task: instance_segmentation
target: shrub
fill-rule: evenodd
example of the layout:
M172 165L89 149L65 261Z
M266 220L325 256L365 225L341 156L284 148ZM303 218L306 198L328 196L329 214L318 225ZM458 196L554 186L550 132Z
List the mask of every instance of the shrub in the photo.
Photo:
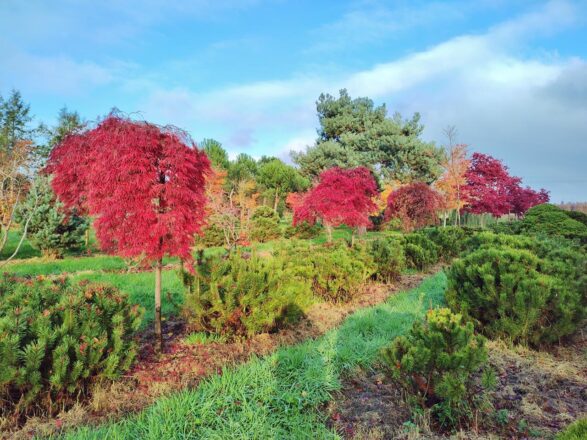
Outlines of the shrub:
M390 237L383 237L375 240L369 243L368 248L369 253L373 259L376 269L374 276L378 281L387 282L398 279L406 265L403 248L401 244L401 240Z
M444 261L448 261L457 256L465 249L465 242L468 235L470 235L469 231L460 227L452 226L447 227L429 228L423 231L429 239L437 245L439 253Z
M202 230L202 235L196 237L196 243L202 246L207 247L216 247L225 246L226 242L223 230L218 226L214 224L210 224Z
M557 435L556 440L583 440L587 438L587 418L581 418L568 426L565 430Z
M522 222L522 231L531 234L543 234L553 236L561 236L570 239L575 239L583 243L587 243L587 226L569 216L569 212L550 204L540 204L528 210Z
M421 233L412 233L404 235L404 251L406 258L407 267L419 270L424 270L430 266L438 262L438 246L424 235Z
M567 278L570 274L579 276L581 267L585 268L585 261L581 254L571 249L566 251L562 249L545 252L546 258L539 258L528 251L501 245L493 248L484 246L461 259L454 262L448 272L448 287L446 295L447 302L452 309L473 320L481 331L491 337L504 337L513 341L538 345L555 342L561 338L574 332L584 316L585 308L585 279L583 275L577 280ZM574 259L573 267L566 267L567 262Z
M59 399L85 391L90 380L99 378L114 379L129 368L136 354L136 345L131 336L140 326L141 312L137 306L130 306L126 295L121 293L115 288L104 284L70 283L65 279L50 281L40 279L32 280L20 280L6 275L0 279L0 413L7 413L12 410L18 413L29 411L34 406L43 406L45 410L50 410L51 402L60 403Z
M587 214L583 212L579 211L565 211L566 214L571 218L582 223L583 224L587 226Z
M473 323L463 323L461 314L452 314L448 308L429 310L425 322L416 321L407 336L398 336L383 353L383 358L394 379L399 381L421 407L430 408L443 426L455 426L466 420L471 418L473 409L478 405L480 396L472 378L488 360L483 337L474 335Z
M284 234L285 238L289 238L310 239L315 237L319 235L322 229L321 225L317 223L313 224L303 221L294 226L295 225L289 225L286 229Z
M255 334L275 330L279 325L299 318L303 311L311 301L311 293L309 280L305 280L288 268L284 260L272 257L266 258L234 252L227 257L218 256L206 258L199 267L193 285L186 297L183 312L192 330L217 333L229 336L251 336Z
M281 230L279 224L279 217L276 211L269 207L265 206L260 206L254 212L251 219L251 225L250 238L255 241L264 242L281 237Z
M315 293L327 300L334 303L350 301L360 292L362 286L373 274L376 270L372 259L364 248L357 245L351 248L346 243L338 242L330 245L318 246L312 249L311 260L313 264L313 270L312 285Z

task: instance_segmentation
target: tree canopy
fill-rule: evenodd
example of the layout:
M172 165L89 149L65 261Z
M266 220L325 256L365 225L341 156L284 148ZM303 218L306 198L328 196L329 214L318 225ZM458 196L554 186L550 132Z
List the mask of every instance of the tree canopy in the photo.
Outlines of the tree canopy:
M333 167L349 168L363 165L371 169L382 177L407 182L416 181L433 182L441 173L440 163L442 159L442 150L431 143L424 142L420 137L423 130L418 112L405 121L397 112L392 118L388 117L385 105L375 106L372 100L365 97L352 99L344 88L338 98L325 94L321 94L316 104L320 125L316 142L304 152L292 152L293 159L300 167L303 174L310 177L317 177L323 170Z

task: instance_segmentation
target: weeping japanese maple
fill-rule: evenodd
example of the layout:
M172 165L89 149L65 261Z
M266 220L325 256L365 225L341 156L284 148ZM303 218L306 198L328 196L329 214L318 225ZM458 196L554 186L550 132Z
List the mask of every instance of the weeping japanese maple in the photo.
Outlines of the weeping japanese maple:
M349 169L334 167L320 173L319 181L303 198L294 208L294 225L304 221L313 224L317 218L321 219L327 230L329 242L332 237L331 232L333 226L346 225L352 227L366 227L370 225L369 215L377 207L372 199L377 193L377 185L370 171L364 167L360 167Z
M199 233L205 221L206 209L205 179L211 167L206 155L200 151L186 133L172 126L161 127L150 123L134 121L116 114L110 114L93 128L66 137L51 153L47 170L54 175L52 185L56 194L67 207L77 207L95 218L94 224L100 247L106 252L127 257L143 257L145 261L155 263L155 330L158 348L161 349L161 269L163 256L177 256L189 263L195 234Z

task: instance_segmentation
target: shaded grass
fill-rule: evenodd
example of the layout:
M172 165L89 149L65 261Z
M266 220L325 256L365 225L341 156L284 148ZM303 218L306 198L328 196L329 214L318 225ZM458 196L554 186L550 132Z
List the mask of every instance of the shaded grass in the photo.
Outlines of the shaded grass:
M161 399L152 406L137 415L96 428L84 428L65 434L67 439L162 439L323 439L338 438L337 434L326 427L324 417L320 410L331 397L331 393L341 388L341 376L361 367L369 367L377 360L380 350L395 337L406 332L415 320L423 316L428 307L442 304L446 282L445 273L439 273L424 281L418 288L395 295L383 304L356 312L340 326L316 340L311 340L295 346L283 348L264 358L256 358L239 367L224 369L223 374L210 377L193 390L184 391Z
M44 275L58 275L64 273L71 273L85 271L108 271L123 270L127 268L126 262L121 257L102 255L97 256L79 257L74 258L72 257L54 260L36 259L23 260L12 262L5 266L3 271L22 276L27 275L31 276Z
M10 230L8 234L8 238L6 243L4 247L0 253L0 259L6 259L10 257L16 249L21 237L21 232L18 230ZM41 256L41 252L33 247L26 237L18 253L15 258L21 259L37 257Z
M81 274L72 276L72 280L88 280L94 282L101 282L111 284L117 287L121 290L129 294L129 298L131 303L140 305L145 308L145 314L141 326L142 329L151 324L154 319L154 296L155 276L153 272L142 272L138 273L103 273ZM167 319L171 316L178 314L180 305L184 302L184 288L177 272L173 270L163 271L162 278L162 313L163 319Z

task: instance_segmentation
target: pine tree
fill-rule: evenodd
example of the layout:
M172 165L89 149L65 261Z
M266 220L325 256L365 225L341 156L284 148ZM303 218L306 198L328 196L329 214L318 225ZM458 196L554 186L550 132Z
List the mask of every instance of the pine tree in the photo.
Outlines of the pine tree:
M72 250L80 248L84 241L84 233L88 228L88 220L77 215L75 211L66 212L61 202L56 199L50 184L50 177L45 175L38 175L27 197L16 213L16 218L19 222L30 217L28 230L30 240L34 246L41 250L45 257L61 257L66 250Z

